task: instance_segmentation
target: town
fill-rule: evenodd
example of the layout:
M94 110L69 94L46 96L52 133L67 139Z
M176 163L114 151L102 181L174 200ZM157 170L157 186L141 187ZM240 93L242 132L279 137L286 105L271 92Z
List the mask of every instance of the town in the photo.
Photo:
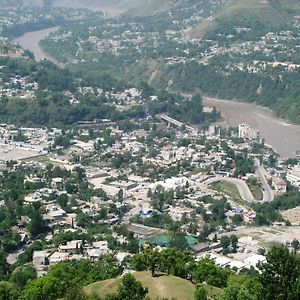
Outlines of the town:
M246 124L240 124L238 128L222 128L217 125L210 125L206 130L192 127L162 114L155 117L132 121L122 127L109 120L96 120L92 122L84 122L69 130L17 127L6 124L0 125L1 147L1 174L8 182L11 176L23 176L19 179L25 187L23 205L29 209L38 208L37 214L21 215L13 228L14 241L2 241L6 249L17 249L9 253L7 259L10 264L18 262L24 252L32 251L32 261L40 276L51 266L63 260L98 259L108 253L115 253L120 263L147 244L163 249L175 241L170 234L170 227L177 225L176 235L183 235L185 242L179 246L193 251L195 259L208 255L221 267L229 266L236 270L253 267L265 259L263 255L271 244L284 241L289 245L295 244L299 222L299 208L296 203L279 204L280 213L268 212L266 207L287 194L287 190L300 193L300 173L299 158L281 160L272 149L265 145L260 133ZM138 100L141 94L136 88L110 96L122 101L125 107ZM227 245L227 237L233 236L237 239L234 246ZM35 251L37 240L41 246Z

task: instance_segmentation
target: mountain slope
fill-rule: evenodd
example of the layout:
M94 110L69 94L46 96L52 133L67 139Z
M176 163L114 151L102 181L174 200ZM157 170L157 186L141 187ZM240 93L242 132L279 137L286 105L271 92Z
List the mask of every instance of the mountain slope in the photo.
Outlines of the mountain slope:
M242 27L251 28L252 32L266 32L274 30L279 30L294 21L296 16L300 14L300 2L297 0L230 0L218 14L213 16L213 20L211 20L208 25L206 21L199 23L199 25L195 27L191 34L195 37L202 37L204 33L227 34L235 27Z
M167 10L171 5L171 1L169 0L142 0L138 1L136 6L126 11L125 15L143 15L147 16L148 15L152 15L159 12Z

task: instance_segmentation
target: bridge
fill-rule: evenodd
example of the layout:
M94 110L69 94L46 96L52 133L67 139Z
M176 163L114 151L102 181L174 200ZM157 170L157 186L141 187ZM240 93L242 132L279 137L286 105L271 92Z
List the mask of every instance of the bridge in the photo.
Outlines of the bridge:
M164 114L160 114L162 115L159 115L159 118L164 121L169 125L167 126L173 125L177 127L180 127L185 126L186 129L194 133L197 133L197 130L191 126L185 124L179 121Z

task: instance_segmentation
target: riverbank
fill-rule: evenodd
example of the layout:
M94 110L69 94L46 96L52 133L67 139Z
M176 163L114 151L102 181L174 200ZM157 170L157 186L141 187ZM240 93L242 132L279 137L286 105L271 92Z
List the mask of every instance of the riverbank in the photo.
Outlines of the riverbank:
M60 26L54 26L56 27L52 27L40 30L25 33L25 34L19 37L14 39L13 41L18 44L24 49L31 51L34 55L36 61L40 61L45 59L49 60L58 65L60 65L58 61L57 61L53 58L47 53L43 50L39 43L41 40L45 38L50 34L58 30Z
M238 126L238 124L245 123L249 124L251 127L260 131L261 136L265 138L267 144L271 145L273 148L282 158L295 157L298 151L300 151L300 125L292 124L288 123L288 121L278 118L269 108L264 107L251 103L240 102L229 100L223 100L207 97L205 97L203 102L205 106L215 107L220 110L224 120L221 125L228 126Z

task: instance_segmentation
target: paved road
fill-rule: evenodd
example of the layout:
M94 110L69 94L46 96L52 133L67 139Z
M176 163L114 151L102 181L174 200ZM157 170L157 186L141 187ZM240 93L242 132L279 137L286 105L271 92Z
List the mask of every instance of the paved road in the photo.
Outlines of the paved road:
M273 192L268 183L265 174L266 172L263 166L262 167L257 159L255 160L256 174L260 180L263 188L262 193L263 191L263 202L270 202L274 199L274 195Z
M212 183L222 181L228 182L233 184L237 187L239 192L242 199L246 201L251 202L255 201L255 200L248 186L245 181L241 180L242 179L232 178L228 177L216 176L205 181L204 184L208 185L207 186Z

